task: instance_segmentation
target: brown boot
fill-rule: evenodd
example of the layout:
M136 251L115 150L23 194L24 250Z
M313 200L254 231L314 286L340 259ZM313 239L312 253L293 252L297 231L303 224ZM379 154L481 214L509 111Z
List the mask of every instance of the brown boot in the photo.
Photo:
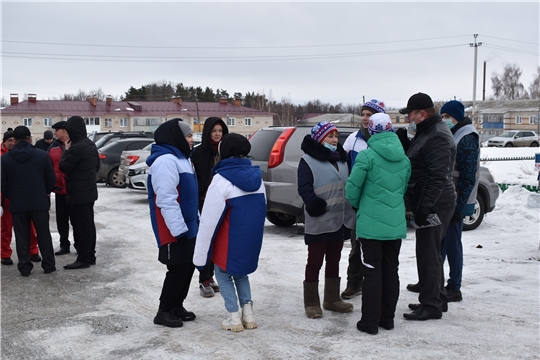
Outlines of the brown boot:
M304 290L304 305L306 314L308 318L322 318L322 310L320 306L320 300L318 290L318 282L305 282L305 280L303 284Z
M349 312L353 310L353 304L349 303L343 301L340 296L340 276L335 278L325 278L324 294L323 309L343 313Z

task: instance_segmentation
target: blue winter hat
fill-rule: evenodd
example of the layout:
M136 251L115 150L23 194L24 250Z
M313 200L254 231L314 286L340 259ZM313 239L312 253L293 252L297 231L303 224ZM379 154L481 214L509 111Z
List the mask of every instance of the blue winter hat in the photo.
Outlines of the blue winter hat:
M316 141L320 143L322 142L327 135L333 131L337 131L337 129L334 124L324 121L326 122L320 122L311 129L311 137Z
M443 105L440 111L441 114L445 113L449 115L459 122L460 121L464 119L465 115L465 110L464 105L460 102L456 100L451 100Z

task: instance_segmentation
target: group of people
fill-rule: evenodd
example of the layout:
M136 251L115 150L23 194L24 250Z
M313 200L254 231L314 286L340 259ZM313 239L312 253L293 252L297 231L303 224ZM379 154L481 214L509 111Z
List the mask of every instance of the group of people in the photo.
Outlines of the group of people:
M344 313L352 311L353 305L342 300L362 294L361 320L357 323L358 330L374 335L380 327L389 330L394 328L395 311L399 295L399 254L402 240L407 234L406 213L412 214L415 226L418 284L408 284L407 289L418 292L419 304L408 304L412 312L403 314L406 320L440 319L448 307L448 302L462 300L461 285L463 258L461 239L464 217L473 213L479 174L479 136L471 120L465 116L464 105L458 101L448 101L438 113L432 100L427 94L417 93L410 97L407 104L399 113L407 114L413 138L409 138L407 129L402 128L395 131L382 101L373 98L362 106L362 127L349 136L342 147L338 141L338 129L329 122L317 123L302 142L303 155L298 168L298 191L305 204L305 242L308 248L304 285L304 306L308 318L322 318L318 288L319 272L326 259L323 309ZM344 241L350 239L352 243L347 274L347 288L339 295L339 262ZM451 274L445 287L443 263L447 256ZM431 218L439 218L439 224L432 222Z
M8 129L3 135L1 163L2 167L1 180L2 219L1 264L12 265L11 254L11 236L14 231L18 261L17 268L23 277L29 276L33 268L32 262L40 262L46 274L56 271L55 255L62 255L70 253L69 224L73 226L73 244L77 252L77 260L64 266L65 270L87 268L96 263L95 249L96 239L93 206L98 197L96 182L96 173L100 165L97 149L94 143L87 138L85 119L75 115L66 121L60 121L52 125L56 139L50 130L45 131L44 138L32 145L31 131L25 126L18 126L14 129ZM60 249L54 253L49 224L50 195L55 192L56 220L60 241Z

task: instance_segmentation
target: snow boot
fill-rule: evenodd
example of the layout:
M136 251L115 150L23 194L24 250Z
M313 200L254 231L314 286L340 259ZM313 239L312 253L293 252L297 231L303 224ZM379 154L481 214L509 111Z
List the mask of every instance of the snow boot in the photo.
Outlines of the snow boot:
M339 290L340 288L340 276L335 278L325 278L324 294L323 309L342 313L346 313L352 311L354 307L351 303L344 302L341 298Z
M242 308L242 323L245 329L253 329L257 328L257 324L254 318L253 305L251 302L247 302L249 303L244 304Z
M228 314L230 315L228 319L223 320L222 325L222 329L227 330L229 330L233 332L240 332L244 330L244 328L242 324L241 315L239 311L235 312L232 312Z
M304 305L306 314L308 318L322 318L322 310L320 306L320 300L318 290L318 282L305 282L305 280L303 284L304 286Z

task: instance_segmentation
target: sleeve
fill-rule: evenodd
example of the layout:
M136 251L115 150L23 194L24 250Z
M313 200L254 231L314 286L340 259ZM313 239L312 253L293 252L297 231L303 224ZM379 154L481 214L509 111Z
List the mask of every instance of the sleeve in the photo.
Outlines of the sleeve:
M200 220L199 229L197 236L193 258L194 265L200 267L206 265L211 244L215 234L220 225L222 217L227 205L226 200L226 195L223 189L221 188L220 183L227 181L219 175L215 175L207 191L207 195L206 200L203 206Z
M54 189L56 181L56 175L55 173L53 164L51 159L49 155L47 154L45 158L46 159L45 176L46 188L47 194L50 194Z
M152 184L155 194L156 205L160 210L166 225L172 235L176 237L183 235L189 230L184 220L179 201L179 193L178 188L181 187L179 171L174 157L166 155L162 155L152 164L151 171L151 178Z
M370 166L369 155L368 149L359 153L356 158L355 163L353 167L350 175L347 181L345 189L346 198L354 209L359 209L360 201L362 194L362 190L367 174L368 170Z
M63 152L62 156L60 161L59 168L62 172L68 175L72 173L77 165L81 160L81 156L78 154L76 146L71 146L70 148ZM99 161L99 156L98 159Z
M476 180L476 173L478 169L479 147L478 136L474 134L469 134L462 138L457 147L456 158L456 168L459 173L456 189L457 195L457 202L455 212L461 214L474 187Z
M298 188L298 192L305 205L309 204L318 198L314 191L313 185L314 181L313 175L311 169L305 160L301 159L298 168L297 172L298 178L297 184Z

